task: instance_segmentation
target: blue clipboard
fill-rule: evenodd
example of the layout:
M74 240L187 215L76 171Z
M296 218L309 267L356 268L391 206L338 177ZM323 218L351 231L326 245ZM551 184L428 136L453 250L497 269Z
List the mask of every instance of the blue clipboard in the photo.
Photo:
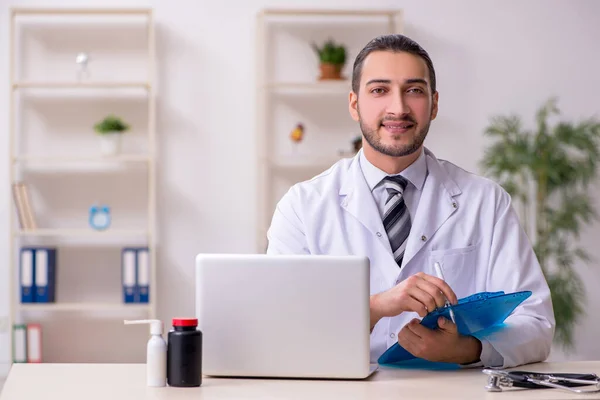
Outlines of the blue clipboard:
M455 317L458 332L464 335L471 335L479 338L484 337L486 332L494 328L499 327L518 305L531 296L532 291L523 291L506 294L501 290L500 292L481 292L458 300L458 304L452 306ZM378 364L392 364L416 358L396 342L378 358ZM420 324L433 330L438 327L437 321L440 315L450 320L449 307L442 307L431 312L422 319Z

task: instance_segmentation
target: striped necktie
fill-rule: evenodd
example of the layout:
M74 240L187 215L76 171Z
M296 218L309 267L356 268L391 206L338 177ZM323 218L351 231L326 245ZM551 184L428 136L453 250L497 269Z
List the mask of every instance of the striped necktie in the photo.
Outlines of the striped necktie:
M401 266L411 226L410 214L404 201L403 193L408 183L406 179L400 176L389 176L384 178L383 182L388 194L384 209L383 223L389 239L394 258L399 266Z

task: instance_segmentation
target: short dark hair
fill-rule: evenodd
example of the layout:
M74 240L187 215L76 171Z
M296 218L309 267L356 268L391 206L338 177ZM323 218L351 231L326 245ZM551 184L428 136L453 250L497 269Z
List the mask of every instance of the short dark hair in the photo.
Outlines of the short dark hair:
M371 52L376 51L406 52L422 58L425 62L429 72L429 76L432 94L436 92L436 79L435 72L432 61L428 53L418 43L406 36L399 34L381 35L373 39L360 51L355 60L352 73L352 90L358 94L362 72L363 63L366 58Z

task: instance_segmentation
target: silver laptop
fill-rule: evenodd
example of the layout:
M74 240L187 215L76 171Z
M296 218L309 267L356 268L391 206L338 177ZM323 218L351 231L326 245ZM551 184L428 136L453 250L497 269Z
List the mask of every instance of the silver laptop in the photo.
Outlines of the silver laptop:
M369 261L366 257L346 256L236 254L199 254L196 259L196 314L203 337L202 373L209 376L318 378L333 379L360 379L368 377L377 367L370 364L369 273Z

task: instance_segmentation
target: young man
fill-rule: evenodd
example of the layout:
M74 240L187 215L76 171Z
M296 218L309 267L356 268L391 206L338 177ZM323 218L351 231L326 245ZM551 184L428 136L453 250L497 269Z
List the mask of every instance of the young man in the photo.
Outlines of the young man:
M465 171L450 162L437 159L423 144L432 121L437 116L439 95L436 89L435 73L429 54L416 43L402 34L374 38L358 55L354 64L349 106L350 115L359 123L363 136L363 148L354 158L340 161L313 179L294 185L278 203L268 233L268 254L352 254L369 256L371 264L371 359L373 363L389 347L397 341L410 353L426 360L448 362L472 366L514 366L543 360L549 355L555 323L549 289L536 257L512 207L509 195L496 183ZM446 298L451 302L481 291L503 291L508 292L529 290L533 293L506 321L506 328L482 340L458 334L455 325L449 320L439 319L440 329L431 330L420 325L418 319L437 307L443 306ZM441 266L445 280L436 277L435 262Z

